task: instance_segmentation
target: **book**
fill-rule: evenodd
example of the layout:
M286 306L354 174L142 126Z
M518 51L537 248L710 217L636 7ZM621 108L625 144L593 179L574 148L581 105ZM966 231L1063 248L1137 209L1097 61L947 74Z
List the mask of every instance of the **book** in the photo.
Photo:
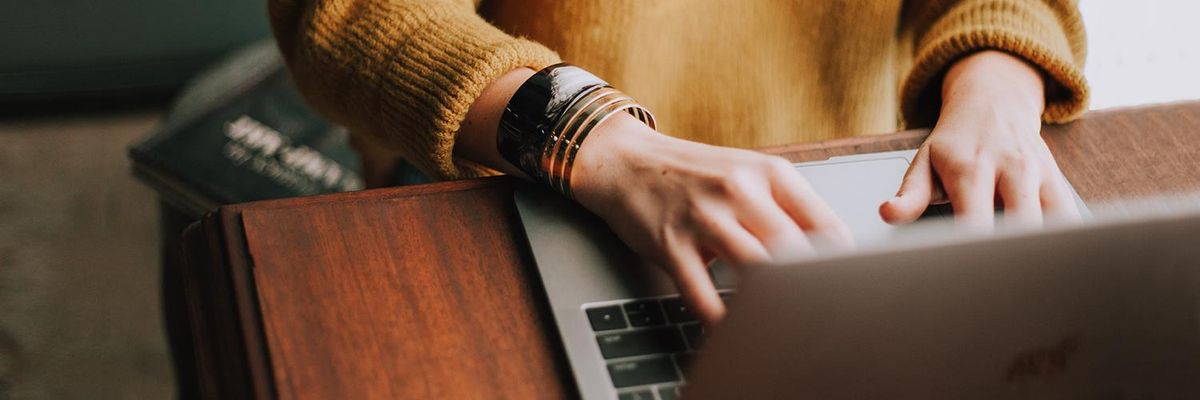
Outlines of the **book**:
M202 74L180 95L161 127L146 139L132 146L129 151L135 176L153 188L169 205L196 219L223 204L357 190L364 188L357 156L349 144L347 130L325 119L307 105L291 80L274 43L264 42L237 53L226 61Z

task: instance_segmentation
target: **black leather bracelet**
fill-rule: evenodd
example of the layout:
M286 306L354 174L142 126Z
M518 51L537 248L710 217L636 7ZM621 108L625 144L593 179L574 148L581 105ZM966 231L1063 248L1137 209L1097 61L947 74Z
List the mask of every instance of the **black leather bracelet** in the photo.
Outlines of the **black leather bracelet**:
M624 111L632 115L654 130L655 122L651 113L628 96L613 88L604 81L580 68L565 64L557 64L546 68L530 77L513 95L502 114L497 136L497 147L501 156L537 181L542 182L567 197L572 198L571 178L575 158L592 129L616 113Z
M532 76L518 88L506 106L501 118L497 134L497 148L502 157L537 181L545 181L546 173L541 164L541 153L547 142L561 139L553 136L556 125L572 102L590 91L609 86L607 82L578 67L563 63L546 67Z

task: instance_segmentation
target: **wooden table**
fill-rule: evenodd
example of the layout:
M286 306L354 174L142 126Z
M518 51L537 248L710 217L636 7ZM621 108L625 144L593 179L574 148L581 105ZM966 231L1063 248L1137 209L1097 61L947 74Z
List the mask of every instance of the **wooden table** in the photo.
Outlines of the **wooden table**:
M189 308L197 340L197 359L206 397L227 398L551 398L574 397L575 390L512 200L513 180L500 177L226 206L188 230L186 249L190 262L184 272ZM1045 128L1044 134L1064 172L1086 202L1200 189L1200 101L1093 113L1072 124ZM925 138L923 130L765 149L795 161L817 160L837 155L914 148Z

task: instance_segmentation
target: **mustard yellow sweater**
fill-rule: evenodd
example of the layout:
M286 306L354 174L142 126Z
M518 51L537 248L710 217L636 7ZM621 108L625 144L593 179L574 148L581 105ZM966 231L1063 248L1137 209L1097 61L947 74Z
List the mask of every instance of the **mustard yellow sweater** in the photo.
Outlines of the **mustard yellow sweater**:
M486 174L490 171L453 156L454 136L471 103L493 79L517 67L539 68L563 60L586 68L637 99L656 114L662 132L700 142L739 147L755 147L892 131L901 125L931 125L940 106L940 77L955 60L980 49L1000 49L1017 55L1042 68L1047 84L1045 122L1062 122L1086 110L1088 88L1081 70L1085 55L1085 33L1074 0L800 0L286 0L270 0L270 13L278 43L302 92L317 109L383 150L401 156L433 176L448 179Z

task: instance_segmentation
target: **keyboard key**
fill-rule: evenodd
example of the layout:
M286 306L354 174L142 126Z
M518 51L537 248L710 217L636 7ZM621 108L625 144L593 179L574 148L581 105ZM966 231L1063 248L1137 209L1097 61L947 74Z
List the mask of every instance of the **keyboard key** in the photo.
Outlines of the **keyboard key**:
M664 324L665 320L659 302L655 300L648 300L644 301L637 301L625 304L624 309L628 316L632 326L637 327L660 325Z
M678 400L679 394L677 387L660 387L658 390L659 400Z
M638 390L640 391L627 392L619 394L618 400L654 400L652 393L648 390Z
M702 325L698 324L685 324L680 326L684 336L691 349L696 350L700 349L704 342L704 329Z
M610 363L608 367L608 371L615 387L620 388L657 383L678 381L679 377L674 366L668 357L663 357L633 361L625 361Z
M681 298L669 298L661 301L667 318L671 323L694 322L698 319L689 310Z
M644 355L679 352L685 350L685 344L677 329L671 326L645 330L597 335L597 339L601 352L605 359L609 359L639 355Z
M675 362L678 367L680 371L684 371L685 373L689 372L695 358L695 353L679 353L674 355Z
M586 310L587 315L593 331L601 331L625 328L627 326L620 306L603 307L593 308Z

